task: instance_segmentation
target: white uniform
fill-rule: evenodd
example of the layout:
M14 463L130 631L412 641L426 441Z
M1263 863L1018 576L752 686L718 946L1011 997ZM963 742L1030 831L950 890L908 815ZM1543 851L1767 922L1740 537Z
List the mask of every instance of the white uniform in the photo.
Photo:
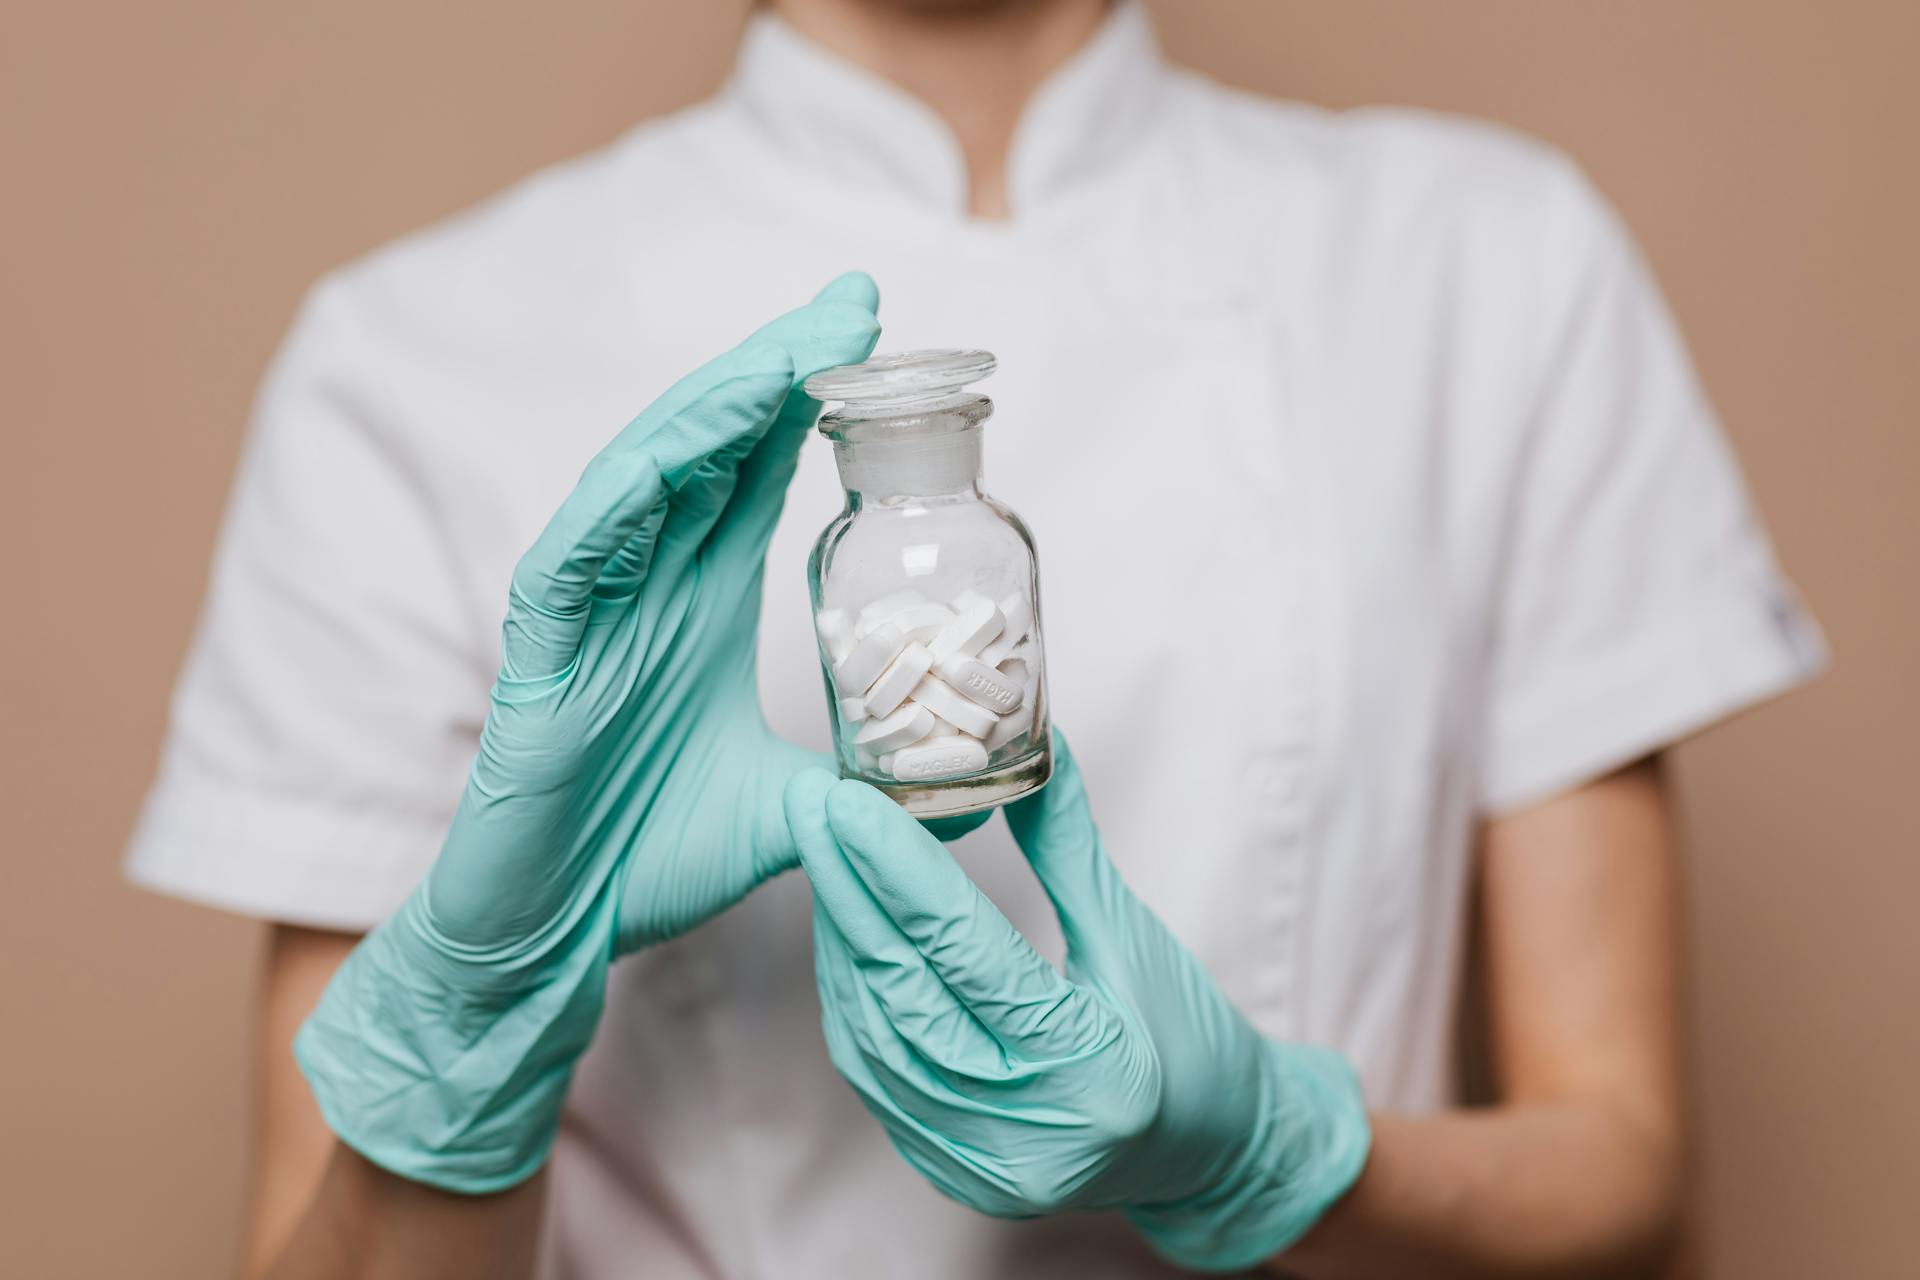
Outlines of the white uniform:
M1113 859L1264 1032L1336 1046L1358 1064L1371 1104L1416 1110L1445 1106L1473 822L1581 782L1801 680L1820 664L1820 641L1780 578L1655 285L1620 224L1566 159L1508 131L1409 111L1326 112L1231 91L1161 63L1143 12L1126 5L1033 100L1011 155L1011 222L968 221L960 153L926 107L761 15L726 91L334 274L313 291L264 387L160 773L129 859L139 883L273 919L364 929L394 908L436 854L485 711L510 570L593 452L669 382L852 266L881 282L884 349L975 345L997 353L985 477L1036 531L1055 715L1075 744ZM554 1168L548 1274L573 1277L1015 1277L1161 1274L1117 1218L994 1222L945 1201L899 1160L826 1060L811 972L807 885L794 874L693 934L618 965L604 1025L580 1069ZM827 447L811 441L770 556L761 659L762 696L777 731L824 748L829 724L805 594L805 554L842 500ZM1057 926L999 822L957 846L974 876L1043 950L1058 954Z

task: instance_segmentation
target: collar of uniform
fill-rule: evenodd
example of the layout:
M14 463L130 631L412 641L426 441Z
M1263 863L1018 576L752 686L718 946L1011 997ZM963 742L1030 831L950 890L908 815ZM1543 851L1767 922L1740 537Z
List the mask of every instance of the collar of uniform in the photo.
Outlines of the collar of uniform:
M761 11L749 24L727 93L782 152L836 186L877 199L898 199L964 217L967 195L964 159L952 134L934 111L902 88L806 38L774 14ZM1159 98L1166 69L1143 5L1137 0L1122 0L1090 41L1038 87L1025 109L1009 154L1009 204L1017 218L1122 162L1144 136Z

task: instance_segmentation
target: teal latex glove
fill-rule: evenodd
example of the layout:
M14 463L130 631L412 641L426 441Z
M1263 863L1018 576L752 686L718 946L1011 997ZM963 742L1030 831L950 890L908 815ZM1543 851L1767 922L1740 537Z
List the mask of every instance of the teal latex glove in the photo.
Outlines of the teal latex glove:
M1131 893L1103 852L1072 755L1056 733L1053 778L1041 792L1008 808L1007 821L1056 909L1068 947L1065 976L1037 954L944 850L877 790L810 770L788 785L786 808L815 896L816 971L829 1054L907 1160L946 1195L987 1214L1014 1218L1067 1210L1121 1209L1164 1257L1197 1270L1238 1270L1274 1256L1300 1237L1354 1182L1366 1161L1370 1132L1355 1077L1331 1051L1265 1039L1230 1005L1203 967Z
M756 652L764 555L803 441L820 407L797 388L813 371L866 358L878 335L872 280L855 272L666 391L592 461L512 577L499 673L468 785L437 862L398 912L355 947L296 1038L295 1053L335 1134L378 1165L412 1179L463 1192L495 1191L528 1178L547 1157L573 1064L590 1040L603 1006L606 967L619 954L678 933L720 911L797 859L780 803L788 779L823 758L776 739L764 723L757 693Z

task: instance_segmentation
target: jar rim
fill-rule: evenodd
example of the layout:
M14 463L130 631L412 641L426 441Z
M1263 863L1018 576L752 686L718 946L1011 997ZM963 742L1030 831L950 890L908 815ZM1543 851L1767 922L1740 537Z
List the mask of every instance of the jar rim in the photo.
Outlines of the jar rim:
M904 403L947 396L993 373L998 363L992 353L981 349L933 348L879 354L862 363L835 367L814 374L803 383L807 394L817 400L862 404Z

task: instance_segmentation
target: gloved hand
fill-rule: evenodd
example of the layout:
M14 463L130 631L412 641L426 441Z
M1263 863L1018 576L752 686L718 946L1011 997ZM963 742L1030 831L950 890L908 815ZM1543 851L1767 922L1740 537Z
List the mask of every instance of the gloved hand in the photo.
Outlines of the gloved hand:
M375 1163L408 1178L463 1192L494 1191L528 1178L547 1157L573 1064L590 1040L603 1005L606 967L613 957L706 920L797 859L780 806L785 782L822 758L776 739L763 722L755 680L763 557L803 440L820 407L797 388L814 371L866 358L878 336L872 280L854 272L666 391L596 457L512 576L499 675L468 785L437 862L397 913L355 947L296 1038L295 1051L327 1121L341 1139Z
M1103 852L1076 765L1056 733L1053 778L1041 792L1008 808L1008 822L1057 911L1067 943L1066 977L1036 953L939 845L878 791L811 770L789 783L786 808L815 896L816 971L829 1054L907 1160L945 1194L984 1213L1015 1218L1066 1210L1121 1209L1164 1257L1194 1269L1237 1271L1272 1256L1294 1242L1353 1184L1366 1160L1370 1132L1355 1077L1331 1051L1265 1039L1230 1005L1201 965L1131 893Z

